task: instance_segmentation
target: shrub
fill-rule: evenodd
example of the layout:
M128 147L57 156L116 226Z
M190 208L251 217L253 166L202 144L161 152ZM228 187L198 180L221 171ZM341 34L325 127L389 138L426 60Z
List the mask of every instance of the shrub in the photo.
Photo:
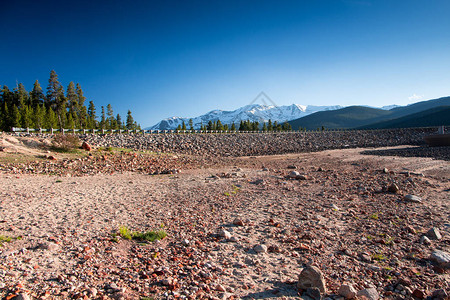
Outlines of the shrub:
M55 151L64 152L69 152L73 151L78 148L79 148L80 144L80 141L78 137L72 134L59 134L55 135L52 141L52 147Z

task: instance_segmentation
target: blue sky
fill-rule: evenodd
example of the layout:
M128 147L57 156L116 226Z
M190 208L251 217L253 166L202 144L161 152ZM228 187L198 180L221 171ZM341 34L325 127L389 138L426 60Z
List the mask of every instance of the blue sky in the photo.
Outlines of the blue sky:
M263 90L278 105L298 104L307 105L367 105L380 106L392 104L404 105L415 102L450 95L450 0L351 0L269 1L261 0L243 1L194 0L186 1L45 1L9 1L3 2L0 11L0 84L12 88L20 81L30 91L35 80L39 80L43 88L47 86L50 70L54 69L65 88L70 81L80 83L88 99L94 101L98 107L111 103L115 112L125 116L127 108L132 110L135 119L144 127L152 125L169 116L194 117L214 109L233 110L249 103Z

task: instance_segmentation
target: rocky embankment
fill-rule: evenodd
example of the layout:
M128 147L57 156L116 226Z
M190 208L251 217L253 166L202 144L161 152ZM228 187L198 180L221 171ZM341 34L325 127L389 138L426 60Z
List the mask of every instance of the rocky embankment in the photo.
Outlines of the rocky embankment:
M292 153L312 152L331 149L353 148L360 147L378 147L404 145L419 145L424 144L423 137L435 130L427 128L428 129L401 129L366 131L334 131L312 132L293 133L217 134L160 134L156 135L128 134L82 135L80 138L95 146L128 148L138 150L149 150L157 152L170 152L197 155L224 156L241 156L268 155Z

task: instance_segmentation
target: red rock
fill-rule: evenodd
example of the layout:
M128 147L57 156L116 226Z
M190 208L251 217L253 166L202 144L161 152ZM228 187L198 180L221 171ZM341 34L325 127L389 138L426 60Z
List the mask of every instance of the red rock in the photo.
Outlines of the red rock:
M418 289L415 289L412 294L413 297L420 299L424 299L425 297L425 296L424 292Z
M92 149L91 144L90 146L87 142L83 142L82 144L82 148L87 151L91 151Z

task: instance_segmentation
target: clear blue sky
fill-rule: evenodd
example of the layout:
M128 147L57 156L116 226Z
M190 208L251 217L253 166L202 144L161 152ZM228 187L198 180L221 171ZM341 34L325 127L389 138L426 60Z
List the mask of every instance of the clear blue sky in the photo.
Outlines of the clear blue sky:
M70 81L80 83L88 99L94 101L98 107L112 103L115 112L125 116L127 108L144 128L170 116L194 117L214 109L232 110L250 103L259 92L264 91L280 106L294 103L306 105L351 105L355 104L381 106L392 104L405 105L409 103L450 95L450 0L339 0L281 1L250 0L128 1L34 1L3 0L0 10L0 84L14 88L16 81L24 83L29 91L37 78L46 89L50 71L54 68L65 88Z

